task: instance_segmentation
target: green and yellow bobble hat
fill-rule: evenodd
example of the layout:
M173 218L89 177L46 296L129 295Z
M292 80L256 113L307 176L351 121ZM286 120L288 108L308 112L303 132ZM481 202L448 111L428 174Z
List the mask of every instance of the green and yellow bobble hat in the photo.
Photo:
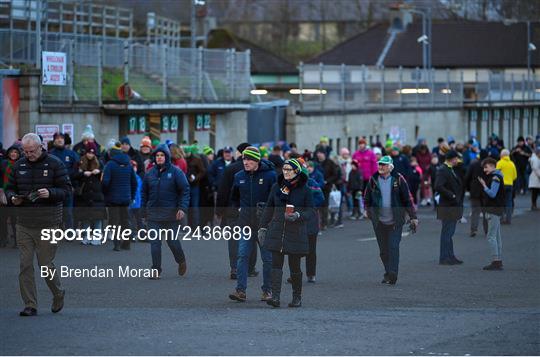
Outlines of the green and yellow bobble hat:
M258 148L257 148L253 146L248 146L242 153L242 157L248 159L258 162L261 160L261 154Z
M260 146L259 149L260 153L262 158L268 158L268 148L265 146Z
M288 164L292 167L296 175L300 174L302 173L308 177L309 177L309 171L308 173L306 166L305 168L305 164L301 158L297 159L291 159L284 161L284 165Z
M205 155L209 155L215 152L214 151L210 146L209 146L207 145L203 147L203 154Z

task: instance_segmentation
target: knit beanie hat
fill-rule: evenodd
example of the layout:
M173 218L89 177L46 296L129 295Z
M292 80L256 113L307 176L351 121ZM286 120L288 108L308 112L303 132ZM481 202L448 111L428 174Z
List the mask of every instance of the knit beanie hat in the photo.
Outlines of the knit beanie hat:
M97 153L97 146L95 142L87 142L84 147L84 149L86 153L91 152L95 154Z
M87 139L94 139L95 137L92 127L93 126L89 124L85 126L85 128L82 133L81 138L82 136L82 140Z
M242 152L243 158L245 158L258 162L261 160L261 154L258 148L257 148L253 146L249 146Z
M209 155L215 152L214 151L211 147L210 147L207 145L203 147L203 154L205 155Z
M120 142L122 143L120 144L126 144L131 146L131 144L130 139L126 136L122 138L121 138Z
M150 148L152 147L152 143L150 138L148 137L150 136L144 136L141 141L140 147L146 147Z
M302 164L296 159L289 159L284 162L284 165L290 165L293 169L296 174L300 173L302 170Z
M262 158L268 158L268 148L265 146L260 146L259 149L260 153Z

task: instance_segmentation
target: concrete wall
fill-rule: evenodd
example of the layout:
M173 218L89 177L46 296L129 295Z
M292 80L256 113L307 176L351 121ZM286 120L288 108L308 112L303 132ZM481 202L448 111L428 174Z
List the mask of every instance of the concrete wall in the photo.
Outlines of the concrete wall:
M383 143L393 126L399 128L402 136L402 143L415 145L418 137L427 138L429 146L435 146L438 137L453 136L457 141L466 142L468 134L467 116L460 110L439 110L437 111L418 111L375 113L370 113L319 115L296 114L291 110L288 115L286 128L288 141L296 143L300 149L308 148L312 150L319 141L320 137L324 135L330 138L335 152L338 145L338 138L340 147L349 147L350 142L350 149L355 149L357 145L357 139L363 136L376 140L376 135Z
M231 146L235 147L242 142L246 142L248 137L247 120L247 111L235 111L231 112L218 114L216 120L216 135L215 146L217 150L226 146Z
M20 76L20 105L19 118L20 124L18 136L20 137L29 132L34 132L36 124L57 124L62 130L62 124L74 124L74 135L73 142L74 144L80 141L82 132L87 124L91 124L98 143L105 145L110 137L118 136L118 117L106 115L100 112L70 112L66 113L56 112L39 112L39 95L38 91L39 81L39 76Z
M74 144L80 141L82 132L87 124L91 124L98 143L106 146L110 139L119 139L120 133L120 120L118 116L112 115L106 115L96 108L91 110L79 109L86 112L39 112L39 75L20 76L20 131L17 136L22 137L25 133L34 132L36 124L57 124L62 130L62 124L74 124L75 137L73 139ZM215 117L215 147L219 149L227 145L235 146L247 140L247 110L238 110L237 111L217 113ZM167 133L161 134L161 142L170 139L179 143L182 139L189 140L189 114L181 114L180 118L183 122L179 133ZM210 131L194 131L194 138L198 140L200 147L211 144ZM143 134L128 135L134 147L138 149Z

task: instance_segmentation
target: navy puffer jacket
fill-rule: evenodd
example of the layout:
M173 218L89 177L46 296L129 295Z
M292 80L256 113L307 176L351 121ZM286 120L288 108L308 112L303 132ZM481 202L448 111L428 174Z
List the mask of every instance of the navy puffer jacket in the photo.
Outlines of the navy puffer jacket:
M154 163L156 153L161 152L165 154L166 160L164 165L160 167L156 164L145 176L143 182L141 203L147 214L147 219L151 221L175 221L177 211L182 210L186 213L189 206L190 196L190 189L189 184L185 175L179 168L171 164L170 152L167 146L163 144L158 146L154 152Z
M273 185L276 181L276 175L273 166L264 161L260 161L258 170L254 172L250 172L242 170L235 174L231 196L231 202L233 207L240 210L236 225L241 226L249 225L253 229L258 229L259 217L257 215L257 205L265 205L268 199L269 194Z
M107 206L114 206L118 205L123 206L128 206L135 197L137 186L137 182L134 170L130 163L130 159L128 155L116 150L111 150L111 158L104 168L102 182L103 191L105 196L105 202Z

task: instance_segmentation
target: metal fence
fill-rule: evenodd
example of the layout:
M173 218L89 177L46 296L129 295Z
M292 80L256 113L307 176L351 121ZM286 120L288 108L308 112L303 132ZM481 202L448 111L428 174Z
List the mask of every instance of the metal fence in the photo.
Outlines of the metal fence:
M412 69L398 68L376 68L364 66L355 66L314 64L306 65L301 63L299 67L299 102L302 110L335 111L387 108L460 107L469 102L481 103L485 102L540 101L540 75L526 72L507 73L503 71L497 72L489 70L461 70L439 69L423 70L419 68Z
M237 52L233 50L180 48L164 45L148 44L114 38L105 38L101 36L50 33L41 37L41 47L43 51L66 52L68 62L67 68L68 74L67 85L63 87L41 86L41 102L59 104L81 102L101 104L105 101L119 100L118 91L124 92L124 85L128 85L133 94L129 100L152 102L246 102L250 100L251 83L250 78L250 52ZM36 37L23 30L14 30L10 33L4 29L0 29L0 43L5 44L12 40L14 44L10 52L10 46L0 46L0 60L6 63L35 65L38 60L36 56Z

